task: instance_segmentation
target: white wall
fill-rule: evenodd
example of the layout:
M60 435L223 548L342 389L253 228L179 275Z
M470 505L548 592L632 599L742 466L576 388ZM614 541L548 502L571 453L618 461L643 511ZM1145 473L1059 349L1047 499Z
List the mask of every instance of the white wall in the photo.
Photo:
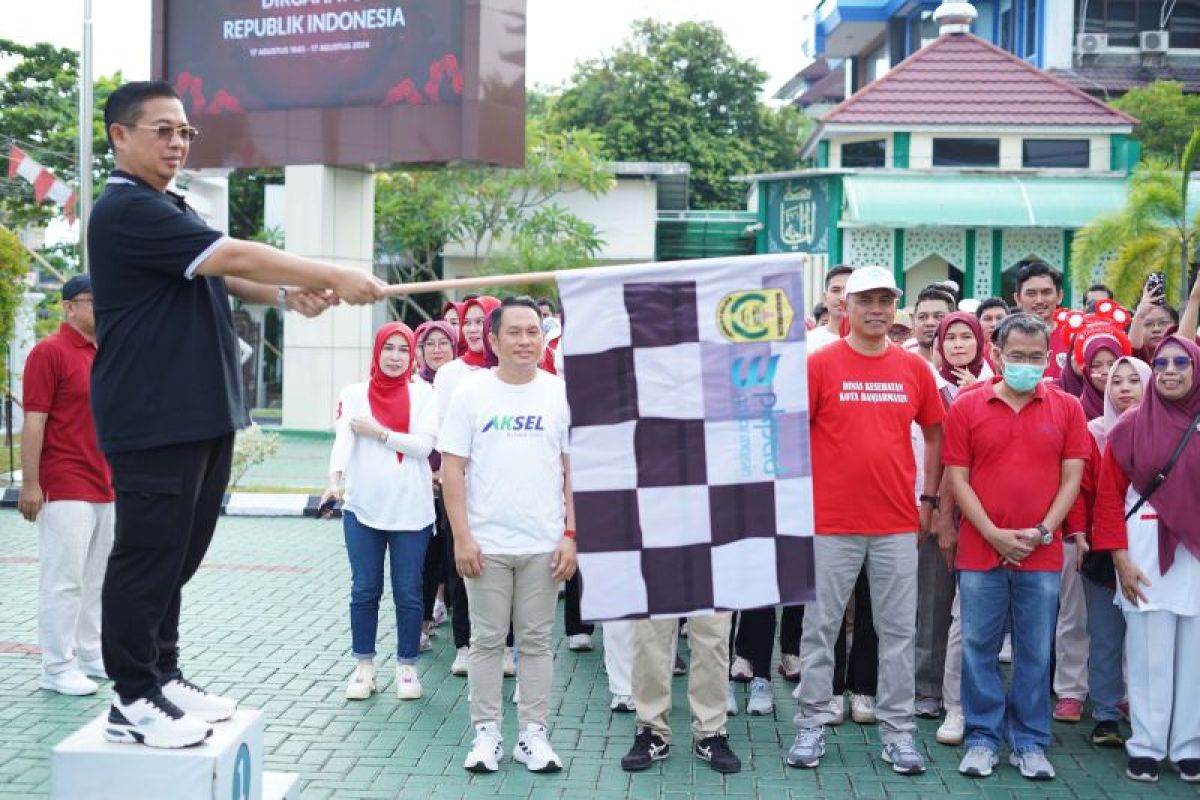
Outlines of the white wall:
M1075 35L1077 28L1074 12L1075 3L1070 0L1050 0L1042 5L1044 31L1044 41L1045 53L1043 59L1043 69L1064 69L1071 68L1073 64L1073 51Z

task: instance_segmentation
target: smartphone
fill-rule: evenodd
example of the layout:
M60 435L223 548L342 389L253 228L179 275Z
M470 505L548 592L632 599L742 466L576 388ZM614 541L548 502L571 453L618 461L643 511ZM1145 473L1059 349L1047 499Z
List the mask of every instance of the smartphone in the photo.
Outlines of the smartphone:
M1156 296L1153 302L1158 305L1165 305L1165 274L1160 271L1156 271L1149 274L1146 281L1146 289Z

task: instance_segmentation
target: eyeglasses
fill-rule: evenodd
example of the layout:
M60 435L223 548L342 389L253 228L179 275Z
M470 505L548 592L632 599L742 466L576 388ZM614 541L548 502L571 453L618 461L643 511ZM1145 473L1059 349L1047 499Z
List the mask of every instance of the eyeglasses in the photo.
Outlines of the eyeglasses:
M452 346L451 342L440 337L438 340L426 340L422 346L426 349L450 349Z
M1033 355L1002 353L1005 361L1014 364L1026 364L1036 366L1045 366L1048 362L1048 356L1044 354Z
M158 139L169 143L177 134L184 143L189 143L198 137L199 133L198 129L190 125L183 125L173 126L169 124L148 125L121 123L127 127L154 131Z
M1174 366L1175 369L1181 371L1185 370L1193 364L1189 356L1182 356L1167 357L1159 356L1152 360L1153 369L1158 372L1166 371L1170 366Z

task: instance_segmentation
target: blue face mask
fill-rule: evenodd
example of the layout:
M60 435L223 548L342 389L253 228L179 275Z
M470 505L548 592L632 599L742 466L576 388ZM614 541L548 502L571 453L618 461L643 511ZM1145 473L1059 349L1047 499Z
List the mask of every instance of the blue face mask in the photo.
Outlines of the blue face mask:
M1023 394L1034 390L1042 379L1046 368L1045 365L1038 366L1034 365L1005 363L1003 377L1006 384L1014 391Z

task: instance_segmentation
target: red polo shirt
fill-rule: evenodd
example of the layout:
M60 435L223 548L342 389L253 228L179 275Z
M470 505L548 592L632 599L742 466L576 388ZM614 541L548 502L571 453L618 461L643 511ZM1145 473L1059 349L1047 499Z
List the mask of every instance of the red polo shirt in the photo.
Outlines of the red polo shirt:
M39 483L47 501L71 500L101 503L114 501L109 466L99 450L90 404L90 375L97 348L72 327L64 323L58 332L38 343L28 355L24 372L23 406L26 411L48 413L39 467Z
M1094 445L1079 400L1043 382L1037 386L1032 400L1017 413L995 393L995 385L1003 378L997 377L976 391L962 392L949 411L942 453L943 465L969 468L969 483L992 522L999 528L1031 528L1042 522L1059 489L1062 461L1072 459L1087 460ZM986 571L1001 565L998 553L964 516L961 524L956 565L963 570ZM1062 568L1061 529L1050 546L1039 546L1016 569L1031 571L1056 571Z

